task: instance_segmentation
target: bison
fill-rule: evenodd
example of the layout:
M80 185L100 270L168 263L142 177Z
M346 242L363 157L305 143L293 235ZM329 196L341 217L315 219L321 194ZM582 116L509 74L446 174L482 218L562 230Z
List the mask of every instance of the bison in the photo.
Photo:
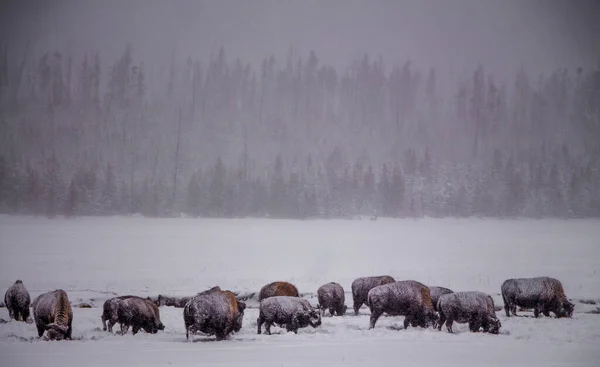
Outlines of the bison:
M549 316L549 312L553 312L557 318L566 317L572 317L574 309L574 304L569 301L565 295L562 284L559 280L549 277L536 277L532 278L526 278L508 279L501 285L501 290L506 316L510 318L510 313L516 316L516 307L527 308L534 308L534 317L538 317L540 313Z
M314 328L318 327L321 323L321 317L318 310L313 309L306 299L289 296L274 296L261 301L259 309L259 316L257 320L258 334L261 334L261 328L264 322L267 335L271 335L270 329L273 324L277 324L281 327L285 326L287 331L293 331L296 335L299 328L303 328L310 325Z
M361 277L354 280L351 286L353 299L353 306L355 315L358 315L359 310L361 306L367 302L367 298L369 291L373 288L377 286L395 282L394 278L390 276L384 275L383 276L379 276Z
M40 339L47 329L47 339L54 340L71 339L72 333L72 327L73 313L66 291L59 289L54 291L43 293L34 300L32 304L34 318Z
M441 296L445 294L453 293L453 291L447 288L435 286L430 286L432 287L429 287L432 303L435 311L438 312L437 305L437 303L440 297Z
M321 310L321 315L324 316L325 310L329 310L331 317L334 313L338 316L342 316L346 314L347 307L345 304L345 296L343 287L339 284L334 282L331 282L320 287L317 292L319 305L316 307Z
M184 321L186 330L186 339L190 339L190 333L201 332L208 335L215 335L217 340L224 340L233 332L237 332L241 330L244 313L246 304L236 298L235 294L229 291L223 291L218 287L214 287L191 298L185 306L183 312Z
M373 329L379 317L384 313L386 313L391 316L405 316L404 323L405 330L409 325L414 326L428 327L430 322L434 323L436 318L431 299L429 288L419 282L412 280L406 280L386 284L375 287L369 291L367 299L367 304L371 311L370 324L369 329Z
M277 281L266 285L262 287L260 291L258 300L259 302L267 298L275 296L286 296L299 297L299 293L296 286L287 282Z
M117 304L117 319L121 327L121 335L125 335L131 325L133 335L137 334L137 333L141 328L148 333L154 334L165 328L161 321L158 306L153 302L143 298L135 296L133 296L121 300Z
M30 295L20 279L18 279L7 291L5 294L4 301L5 305L9 312L9 318L18 321L31 322L30 316Z
M468 323L471 332L478 332L481 327L484 332L488 332L492 334L498 334L501 324L495 313L494 304L492 297L485 293L473 291L467 292L458 292L445 294L440 297L437 305L439 316L437 323L438 330L440 330L445 321L448 333L453 333L452 328L453 321L460 323Z
M103 330L111 332L113 327L118 321L118 305L122 300L134 297L136 297L132 295L128 295L122 296L112 298L105 301L103 305L103 313L101 318L103 326ZM107 326L107 320L108 322L108 329Z

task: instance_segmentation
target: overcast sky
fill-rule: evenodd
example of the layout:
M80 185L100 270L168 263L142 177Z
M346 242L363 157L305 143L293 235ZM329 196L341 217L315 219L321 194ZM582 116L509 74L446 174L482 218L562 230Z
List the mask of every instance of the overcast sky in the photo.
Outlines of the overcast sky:
M100 51L105 62L114 60L129 41L133 44L136 57L143 57L146 63L168 63L172 51L182 57L189 55L205 59L223 44L229 59L237 56L256 65L265 55L273 54L282 63L291 45L304 55L314 48L321 62L341 68L348 66L351 60L365 52L374 57L383 56L386 67L410 59L423 69L432 66L450 68L455 72L473 70L479 61L491 72L512 74L521 65L530 70L547 70L560 66L570 67L598 65L600 60L600 0L427 0L415 1L301 0L214 0L210 1L174 0L1 0L0 39L8 40L11 50L22 48L29 36L36 51L59 48L77 55L86 51Z

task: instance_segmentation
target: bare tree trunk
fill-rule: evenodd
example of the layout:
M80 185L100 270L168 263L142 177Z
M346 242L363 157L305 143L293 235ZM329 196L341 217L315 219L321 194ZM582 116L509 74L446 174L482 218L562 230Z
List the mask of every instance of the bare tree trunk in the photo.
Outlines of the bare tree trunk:
M173 190L171 202L171 205L175 205L174 204L176 193L177 185L178 167L179 155L180 145L181 123L182 118L181 113L181 105L179 108L178 126L177 137L176 150L175 163L175 167L173 177Z

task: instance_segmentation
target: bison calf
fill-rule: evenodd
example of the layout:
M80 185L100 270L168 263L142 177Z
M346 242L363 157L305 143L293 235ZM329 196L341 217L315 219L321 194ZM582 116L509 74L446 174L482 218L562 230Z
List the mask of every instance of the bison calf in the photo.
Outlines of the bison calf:
M473 332L478 332L481 327L484 332L488 332L494 334L498 334L501 324L496 316L492 297L482 292L470 291L472 292L459 292L442 295L439 299L437 305L439 316L437 323L438 330L440 330L445 321L448 332L452 333L452 325L454 321L461 323L469 323L469 329Z
M395 282L394 278L390 276L384 275L383 276L379 276L361 277L354 280L351 286L352 293L353 299L353 306L355 315L358 315L360 307L367 302L367 297L370 290L377 286L378 286Z
M313 309L307 300L299 297L281 296L274 296L261 301L259 309L259 316L257 320L258 334L261 334L261 328L264 322L266 334L271 335L270 328L274 323L281 327L285 326L287 331L292 331L297 334L299 328L303 328L310 325L314 328L318 327L321 323L321 317L318 311Z
M61 289L42 294L35 299L32 305L34 318L40 339L47 329L47 339L53 340L71 339L72 333L72 326L73 314L69 299L65 291Z
M120 300L117 305L117 318L121 328L121 335L125 335L131 325L133 336L141 329L142 329L148 333L156 334L159 330L164 330L164 326L161 321L158 306L151 301L137 296L134 296Z
M574 310L574 304L567 300L561 281L548 277L535 277L533 278L525 278L509 279L504 282L501 287L501 291L504 303L504 307L507 317L510 317L510 313L516 316L516 307L527 308L533 308L536 319L541 313L549 317L549 312L553 312L557 318L566 317L571 317Z
M241 330L244 313L246 306L244 302L238 300L232 292L222 290L218 287L214 287L191 298L184 307L183 314L186 331L186 338L190 340L190 333L201 332L208 335L216 335L217 340L224 340L233 332L237 332Z
M287 282L277 281L266 285L261 288L258 299L259 302L267 298L277 296L284 296L299 297L299 293L295 285Z
M370 324L369 329L374 328L379 317L384 313L386 313L391 316L405 316L404 323L405 330L409 324L414 327L419 326L426 328L430 323L434 323L436 319L428 287L414 280L408 280L406 281L399 281L382 285L375 287L369 291L367 303L371 311Z
M331 317L334 313L338 316L344 316L348 306L345 305L345 296L343 287L337 283L331 282L320 287L317 292L319 304L317 308L321 310L322 317L325 313L325 310L329 310Z
M21 280L16 280L14 284L9 288L5 294L4 301L5 305L9 312L9 318L18 321L31 322L29 317L30 311L30 295Z

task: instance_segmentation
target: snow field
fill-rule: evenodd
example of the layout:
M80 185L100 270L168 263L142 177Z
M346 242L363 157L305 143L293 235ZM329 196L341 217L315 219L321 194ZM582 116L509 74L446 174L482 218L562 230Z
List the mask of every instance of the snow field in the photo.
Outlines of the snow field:
M600 317L586 312L597 310L599 305L583 304L580 300L600 301L600 221L446 219L354 221L299 221L250 219L230 220L211 219L81 218L73 220L0 216L0 281L5 291L17 278L22 279L33 300L38 294L58 288L66 290L72 303L91 303L95 309L74 308L74 340L69 342L39 342L34 325L14 322L0 323L0 366L164 365L253 366L387 366L391 365L532 366L570 365L595 366L600 358ZM333 280L344 286L348 308L352 306L350 286L355 277L389 274L399 280L414 279L429 285L440 285L456 290L479 290L493 295L497 309L503 306L499 287L506 278L546 275L560 279L568 297L577 303L573 319L518 317L505 318L504 311L496 311L502 323L500 335L469 333L467 325L454 323L455 334L429 329L400 330L403 317L381 317L374 330L368 330L369 311L364 306L357 318L350 309L346 317L324 318L321 327L300 329L298 336L273 326L274 335L256 335L256 296L262 286L276 280L291 281L314 306L317 287ZM181 308L160 307L161 318L166 328L162 333L119 336L101 330L101 303L115 295L134 294L142 297L159 295L188 296L216 285L245 295L257 294L247 302L243 330L224 343L198 335L193 343L186 342ZM8 310L0 308L0 319L8 320Z

